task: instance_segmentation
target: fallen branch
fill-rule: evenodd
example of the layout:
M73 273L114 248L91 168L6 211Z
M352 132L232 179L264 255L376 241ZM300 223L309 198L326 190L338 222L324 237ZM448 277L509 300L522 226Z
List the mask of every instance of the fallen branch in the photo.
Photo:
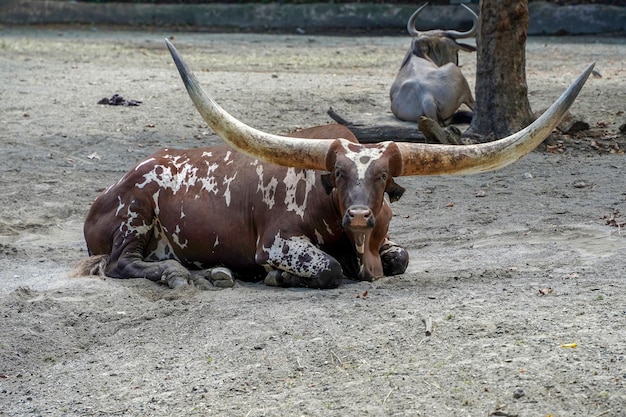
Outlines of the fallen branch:
M450 145L467 145L479 142L476 136L467 136L457 127L453 125L443 127L439 125L439 123L432 119L422 116L418 123L419 130L423 133L428 142L445 144Z
M340 124L350 128L351 127L355 125L353 123L348 121L342 117L337 114L331 106L326 113L335 121Z

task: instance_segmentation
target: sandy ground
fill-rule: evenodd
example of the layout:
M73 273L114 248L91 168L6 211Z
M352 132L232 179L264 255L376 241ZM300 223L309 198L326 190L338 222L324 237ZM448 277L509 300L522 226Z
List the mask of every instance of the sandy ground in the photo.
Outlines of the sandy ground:
M219 141L199 118L184 89L162 40L173 33L92 30L0 28L0 416L556 416L626 416L626 178L625 141L617 129L626 122L626 42L620 38L532 38L528 40L527 73L531 104L536 110L548 106L592 60L603 77L590 79L571 111L588 121L594 129L576 138L564 137L555 152L537 151L502 171L469 177L398 178L408 192L394 207L391 236L410 250L411 262L406 274L372 283L347 282L337 290L278 289L238 282L233 289L209 291L175 291L147 281L69 277L72 266L86 256L81 224L93 198L138 161L159 147L195 147ZM239 118L262 129L277 132L329 122L325 112L330 105L343 115L378 115L388 113L388 91L409 41L405 38L232 35L176 33L173 42L219 102ZM97 105L97 100L116 94L143 102L138 108ZM476 57L462 54L463 69L473 86ZM433 321L432 335L426 337L423 319Z

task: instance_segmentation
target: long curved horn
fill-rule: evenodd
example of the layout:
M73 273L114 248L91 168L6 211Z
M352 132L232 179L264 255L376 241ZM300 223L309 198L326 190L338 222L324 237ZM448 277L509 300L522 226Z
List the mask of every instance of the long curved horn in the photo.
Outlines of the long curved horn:
M479 18L473 10L463 3L462 6L467 10L473 15L473 25L471 29L467 31L463 32L454 30L446 30L445 33L454 39L458 39L474 37L478 30L478 24Z
M408 143L400 142L396 143L402 156L403 164L400 175L433 175L456 174L474 174L499 169L516 161L537 147L553 130L574 101L587 79L596 63L591 63L567 89L555 103L530 125L516 133L496 141L487 143L463 146Z
M187 90L196 108L215 133L232 146L240 151L261 159L269 163L307 169L326 170L326 156L333 140L325 139L305 139L274 135L263 132L246 125L229 114L206 93L193 73L182 59L173 45L166 39L165 41Z
M478 29L478 22L479 18L471 8L464 4L461 5L473 15L473 25L471 29L467 31L463 32L454 30L449 30L441 31L449 36L454 39L458 39L474 37ZM428 4L427 2L421 6L412 14L407 23L407 30L409 34L413 37L421 36L422 32L418 31L415 26L415 23L420 13Z
M413 37L421 36L420 35L421 32L416 29L415 25L415 21L416 21L418 16L423 9L428 5L428 1L427 3L425 3L421 6L412 14L407 23L407 30L409 34Z

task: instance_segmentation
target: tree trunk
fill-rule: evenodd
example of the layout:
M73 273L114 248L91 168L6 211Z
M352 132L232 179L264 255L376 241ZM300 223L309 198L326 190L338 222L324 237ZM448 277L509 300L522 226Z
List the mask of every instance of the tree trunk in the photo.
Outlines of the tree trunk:
M529 20L528 7L528 0L480 0L480 25L477 37L477 48L476 101L472 122L465 134L482 142L505 137L525 127L533 121L534 117L528 100L525 70L525 47Z

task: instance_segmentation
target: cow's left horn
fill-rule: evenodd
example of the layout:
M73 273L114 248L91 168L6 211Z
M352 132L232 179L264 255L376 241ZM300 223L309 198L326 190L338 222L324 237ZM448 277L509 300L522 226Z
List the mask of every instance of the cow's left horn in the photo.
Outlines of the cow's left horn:
M410 36L415 37L421 36L420 35L420 31L417 30L415 26L415 21L416 23L417 18L421 12L428 4L429 3L425 3L421 6L412 14L407 23L407 30Z
M333 141L326 139L305 139L274 135L263 132L246 125L229 114L206 93L193 73L182 59L173 45L166 39L165 41L176 65L186 88L196 108L215 133L232 146L240 151L261 159L269 163L307 169L326 170L326 156Z
M472 14L473 18L473 25L471 29L467 31L463 32L455 30L445 30L444 32L449 36L454 39L458 39L474 37L478 29L478 22L479 18L472 9L464 4L461 5L466 9ZM429 3L425 3L421 6L412 14L407 23L407 30L410 36L417 37L421 35L420 31L416 29L415 23L418 17L421 12Z
M496 141L485 143L465 146L410 143L397 142L402 157L403 163L401 175L434 175L457 174L474 174L499 169L516 161L537 147L553 130L574 101L593 69L595 62L589 66L561 96L555 103L530 125L516 133Z
M446 30L445 33L454 39L458 39L474 37L478 30L478 24L479 18L473 10L463 3L462 6L472 14L473 18L473 24L472 28L467 31L463 32L454 30Z

